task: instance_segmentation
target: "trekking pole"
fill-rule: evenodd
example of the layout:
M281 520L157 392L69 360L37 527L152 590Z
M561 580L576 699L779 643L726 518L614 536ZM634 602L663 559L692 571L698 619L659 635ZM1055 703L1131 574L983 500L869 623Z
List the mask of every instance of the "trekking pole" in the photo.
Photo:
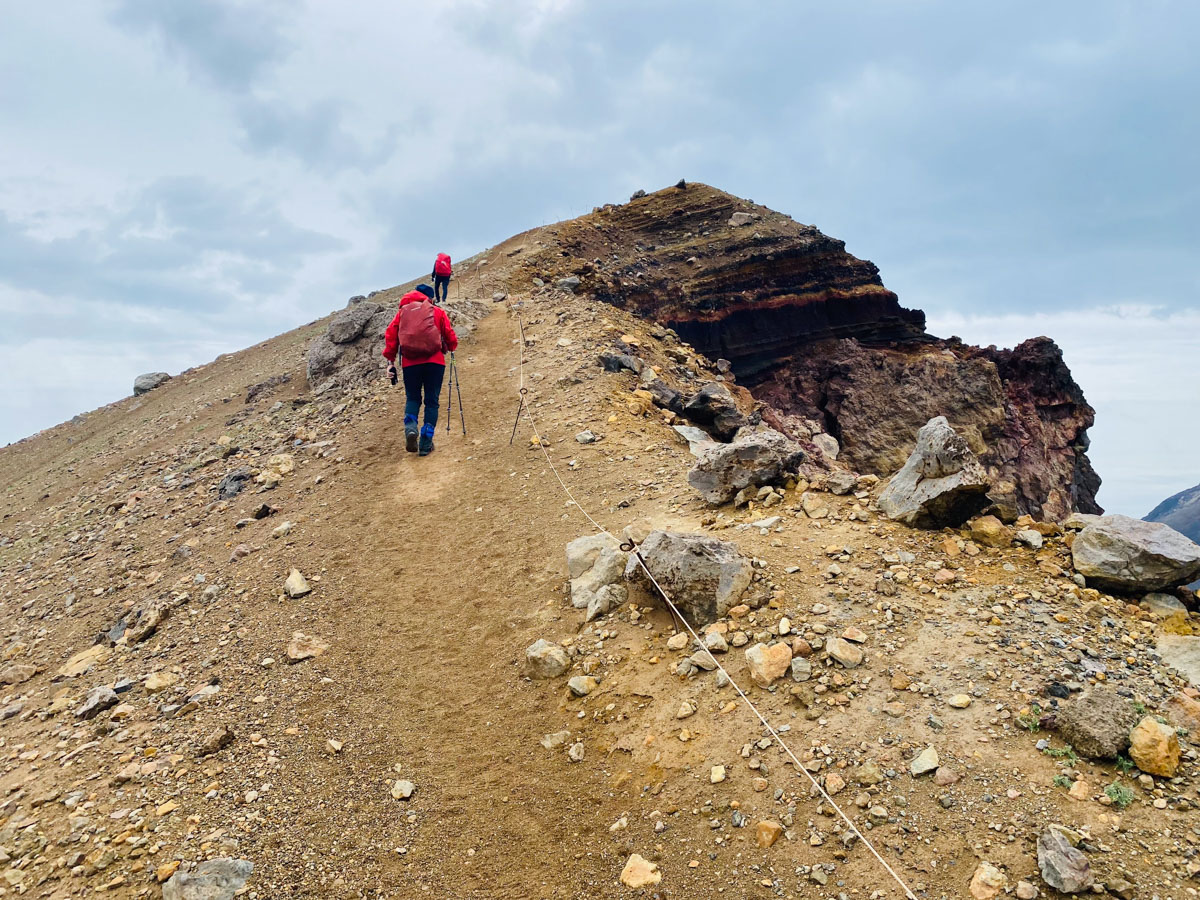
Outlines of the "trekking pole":
M451 355L452 365L455 375L454 380L454 384L458 400L460 412L460 420L464 437L467 435L465 423L465 415L463 409L461 394L461 380L460 375L458 375L453 353Z
M450 427L450 422L452 411L452 399L453 395L452 386L454 374L454 361L453 352L450 355L450 363L447 370L449 380L446 386L447 392L446 434L449 435Z

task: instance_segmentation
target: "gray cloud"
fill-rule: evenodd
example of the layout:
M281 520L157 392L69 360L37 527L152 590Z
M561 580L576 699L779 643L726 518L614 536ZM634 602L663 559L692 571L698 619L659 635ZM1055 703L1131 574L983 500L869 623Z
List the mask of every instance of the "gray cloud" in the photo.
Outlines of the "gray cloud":
M1174 334L1174 317L1200 307L1193 257L1200 240L1200 186L1193 177L1200 113L1191 96L1200 68L1191 37L1200 25L1200 7L1185 0L1078 0L981 5L942 0L820 5L771 0L749 5L700 0L685 9L664 0L494 0L298 5L205 0L180 5L116 0L107 22L71 21L33 6L0 37L0 84L32 85L34 91L1 91L0 150L0 312L11 340L47 334L65 314L122 338L124 352L104 358L121 392L147 346L167 346L176 311L194 311L201 321L192 348L172 351L182 366L338 307L345 297L425 272L435 250L466 256L518 231L685 178L704 181L816 224L880 266L885 282L940 327L966 317L965 337L1005 343L1046 330L1061 341L1100 417L1094 445L1108 494L1129 512L1163 499L1117 459L1130 451L1120 431L1138 409L1137 427L1186 435L1142 448L1145 465L1183 479L1200 418L1127 402L1129 390L1151 396L1182 376L1155 372L1154 358L1200 352L1200 337ZM43 425L67 417L81 405L48 373L38 394ZM1110 349L1125 332L1136 342L1116 381L1085 351L1088 341ZM1086 327L1108 307L1135 309L1101 335ZM36 421L0 413L0 440Z
M161 3L154 0L117 0L111 12L112 23L134 32L150 34L156 38L170 57L179 61L195 76L223 90L244 92L250 89L263 71L284 57L290 46L284 31L287 9L283 4L269 0L244 0L240 2L225 0L190 0L184 3Z
M291 224L272 202L240 187L217 185L198 177L163 178L143 188L123 207L108 214L100 226L88 228L68 237L41 240L0 212L0 283L14 289L133 305L218 312L240 302L239 294L257 292L268 279L275 290L285 289L295 268L310 255L343 249L343 241ZM195 271L209 266L211 278L196 279ZM224 284L224 290L214 290L213 283Z
M393 152L397 128L392 125L384 136L373 142L362 141L352 136L345 128L346 105L327 98L302 107L294 107L277 98L267 100L256 97L241 101L236 115L244 133L244 145L254 153L273 153L295 157L311 168L334 173L346 169L368 172L381 166Z

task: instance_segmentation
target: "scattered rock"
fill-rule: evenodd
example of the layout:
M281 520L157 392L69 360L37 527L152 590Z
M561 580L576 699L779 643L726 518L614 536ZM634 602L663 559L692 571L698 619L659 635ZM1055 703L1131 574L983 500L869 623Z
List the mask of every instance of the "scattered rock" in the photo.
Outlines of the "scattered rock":
M812 666L808 659L801 657L794 656L791 661L790 666L791 677L796 682L805 682L811 679L812 673Z
M752 679L761 687L767 688L776 680L788 673L792 659L792 651L787 643L782 642L769 645L758 643L746 650L745 655Z
M233 731L227 726L222 725L210 732L197 748L197 755L202 757L214 754L233 743L234 737Z
M982 860L975 871L969 885L969 891L974 900L992 900L1002 892L1007 886L1007 879L1002 871L990 863Z
M77 677L89 671L96 665L105 662L112 655L110 648L102 644L96 644L73 655L58 671L57 675L61 678L70 678Z
M1016 886L1015 891L1018 900L1036 900L1038 894L1038 890L1035 885L1025 880L1019 880Z
M582 675L573 677L568 680L568 687L572 695L576 697L582 697L586 696L594 691L598 685L597 680L591 676Z
M299 631L295 631L287 647L286 652L289 662L295 663L319 656L329 648L329 644L309 635Z
M305 596L311 592L311 588L306 580L298 569L292 568L285 582L284 589L287 595L293 599Z
M35 665L27 664L12 664L0 671L0 684L9 685L16 685L24 683L36 675L38 670Z
M569 739L570 735L570 731L565 730L545 735L540 742L541 746L548 750L554 750L564 745Z
M860 648L842 638L832 637L826 640L825 650L828 656L836 661L846 668L855 668L863 662L864 654Z
M1064 893L1078 893L1091 887L1093 880L1088 859L1081 851L1072 846L1059 830L1050 826L1040 835L1037 845L1037 854L1038 864L1043 880L1051 887Z
M916 446L905 464L890 480L878 500L878 506L889 518L919 527L933 528L958 525L988 504L986 493L990 483L983 468L970 450L965 439L956 433L943 415L932 419L918 431Z
M750 561L739 554L735 545L704 535L653 531L640 546L641 555L649 571L670 596L677 607L695 624L708 624L726 615L737 602L752 580L753 571ZM657 594L642 568L636 555L631 554L625 569L625 578L653 595Z
M82 705L75 712L75 717L86 720L93 718L102 711L112 708L119 702L118 694L109 686L98 686L89 690Z
M157 671L150 674L146 679L144 683L144 687L148 693L158 693L176 684L180 680L178 675L172 672L166 671Z
M251 470L243 467L230 472L221 479L217 486L218 499L225 500L231 499L236 496L252 482L253 474Z
M758 847L762 849L769 849L778 839L783 833L783 827L779 822L771 820L765 820L757 823L755 830L755 840Z
M412 781L400 779L394 782L390 792L393 799L402 800L407 800L411 798L416 790L416 786Z
M1026 545L1035 550L1039 549L1043 546L1044 540L1043 535L1038 531L1031 529L1021 529L1016 532L1015 537L1017 541Z
M245 885L254 869L253 863L243 859L219 858L203 862L190 871L179 870L163 885L163 900L232 900Z
M1168 526L1119 515L1106 515L1086 526L1075 538L1071 546L1074 569L1084 576L1089 586L1117 593L1143 593L1157 591L1190 582L1200 575L1200 546Z
M1129 756L1139 769L1146 773L1163 777L1173 777L1179 768L1181 753L1179 741L1174 728L1159 722L1151 716L1145 716L1131 731L1129 737L1130 743Z
M1012 543L1012 535L1008 528L996 517L992 515L985 515L972 520L970 524L970 537L976 544L998 548L1010 547Z
M623 580L628 555L619 549L619 541L607 534L596 534L575 539L567 544L566 552L572 603L576 608L587 609L586 621L591 621L625 602L628 593Z
M961 693L952 696L947 700L947 704L953 708L960 709L964 709L970 706L972 702L971 696L965 693Z
M534 678L545 679L557 677L566 672L570 666L570 658L565 649L544 639L539 639L526 649L526 658L528 673Z
M936 749L932 747L928 747L917 755L910 763L910 773L915 777L935 771L939 766L939 757Z
M645 859L637 853L632 853L628 859L620 875L620 882L633 890L658 884L661 880L662 876L657 864Z
M673 425L673 430L688 443L689 452L694 456L698 457L706 450L716 446L717 444L708 433L697 427L689 425Z
M733 440L738 431L748 420L739 408L737 400L726 385L720 382L710 382L704 386L683 405L681 412L685 418L707 430L716 440L724 442Z
M1172 595L1163 593L1149 593L1142 599L1140 606L1157 618L1166 618L1181 612L1187 615L1187 608L1178 598Z

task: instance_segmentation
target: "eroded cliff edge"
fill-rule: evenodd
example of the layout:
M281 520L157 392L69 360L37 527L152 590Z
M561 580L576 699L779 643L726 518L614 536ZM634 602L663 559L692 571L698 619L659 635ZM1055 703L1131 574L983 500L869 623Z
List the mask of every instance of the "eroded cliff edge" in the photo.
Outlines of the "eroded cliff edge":
M968 346L956 338L940 339L926 333L924 312L907 308L884 286L876 265L847 253L843 242L777 212L704 185L694 183L662 190L563 224L557 259L529 258L529 275L578 277L578 290L666 325L707 356L728 360L739 382L772 408L768 413L783 430L810 432L812 419L840 442L840 459L859 471L890 476L911 452L917 430L931 417L942 414L967 438L997 484L992 496L1001 511L1055 520L1075 511L1100 512L1095 499L1100 482L1086 455L1094 414L1051 338L1035 337L1010 350Z

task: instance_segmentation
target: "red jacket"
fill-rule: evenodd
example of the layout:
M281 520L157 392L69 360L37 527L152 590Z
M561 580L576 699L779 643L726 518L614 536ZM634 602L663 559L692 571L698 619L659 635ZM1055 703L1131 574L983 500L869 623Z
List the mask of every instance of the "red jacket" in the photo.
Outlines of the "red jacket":
M442 308L434 306L435 321L442 335L444 350L456 351L458 340L448 316ZM394 363L398 350L398 332L400 317L400 308L385 332L385 343L382 356L390 362ZM438 352L432 356L423 358L411 358L402 356L401 361L402 367L427 363L435 363L445 365L444 353ZM407 304L430 300L424 293L414 290L403 296L399 304L401 308Z

